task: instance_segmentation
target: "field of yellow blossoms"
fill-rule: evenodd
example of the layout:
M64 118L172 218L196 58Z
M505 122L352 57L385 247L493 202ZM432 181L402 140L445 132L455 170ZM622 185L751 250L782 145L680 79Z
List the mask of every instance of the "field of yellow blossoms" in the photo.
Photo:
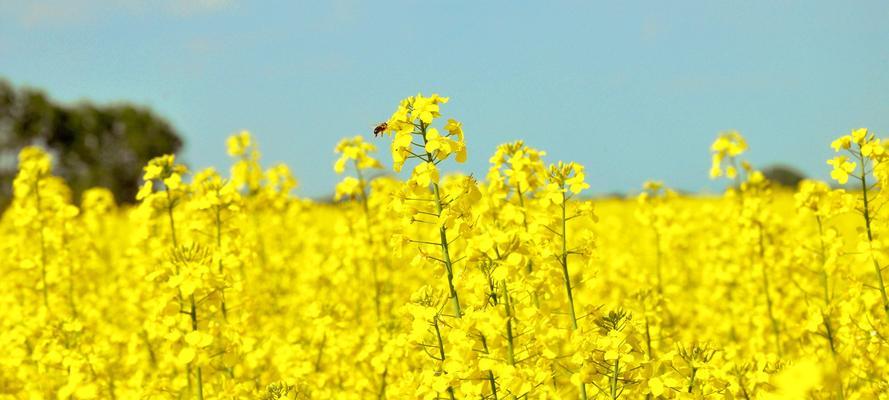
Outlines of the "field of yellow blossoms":
M730 189L721 197L685 197L658 182L644 183L636 200L585 200L586 180L583 165L547 159L546 154L519 141L498 146L485 179L439 173L439 164L461 163L468 157L461 124L444 113L447 97L416 95L401 102L376 139L370 134L340 141L330 162L343 177L329 205L292 196L296 181L286 166L262 167L256 143L246 131L228 138L228 153L237 160L229 175L212 170L190 171L168 155L147 164L135 206L119 207L106 189L91 189L74 205L64 181L52 175L51 158L37 147L21 150L13 200L0 226L0 399L889 399L889 307L883 271L889 264L885 186L889 184L888 147L865 128L837 138L831 176L848 190L807 180L794 192L772 185L743 158L748 145L737 132L721 133L712 145L712 178L725 179ZM383 174L384 163L375 158L376 144L392 146L391 169L410 173L404 182Z

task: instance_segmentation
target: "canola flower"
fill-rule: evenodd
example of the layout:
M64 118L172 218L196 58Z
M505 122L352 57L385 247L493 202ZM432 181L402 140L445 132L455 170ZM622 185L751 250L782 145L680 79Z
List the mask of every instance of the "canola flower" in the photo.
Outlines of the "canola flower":
M448 97L417 94L397 104L381 139L358 136L341 140L334 149L333 170L343 176L330 203L316 203L292 194L298 183L286 165L263 166L257 142L248 131L236 133L225 144L235 163L227 177L213 169L190 171L170 154L149 161L136 199L115 199L107 189L89 189L76 204L64 181L52 174L52 156L35 146L21 150L12 203L0 221L4 257L0 264L0 398L125 399L873 399L889 397L889 303L884 282L889 256L884 186L889 180L886 144L868 129L856 129L832 142L838 157L828 160L836 185L806 179L795 191L777 187L743 158L750 148L738 131L721 132L712 146L711 178L727 177L730 186L721 197L682 196L662 181L645 182L635 200L583 198L584 191L595 185L595 167L547 159L547 154L520 140L497 146L484 179L442 172L443 167L469 158L463 125L447 113ZM375 153L381 145L391 146L391 171L407 170L404 181L389 175Z

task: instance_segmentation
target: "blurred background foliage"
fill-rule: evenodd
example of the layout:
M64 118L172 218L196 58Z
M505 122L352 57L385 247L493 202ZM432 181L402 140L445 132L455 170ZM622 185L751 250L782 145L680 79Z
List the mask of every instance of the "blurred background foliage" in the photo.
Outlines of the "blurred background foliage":
M64 178L72 189L76 202L84 190L96 186L109 188L119 202L132 202L140 183L142 167L153 157L164 154L177 153L184 146L180 136L171 124L146 107L125 103L99 105L84 101L69 105L56 103L41 90L25 87L17 87L0 77L0 207L5 207L11 199L12 181L15 176L18 150L29 145L38 145L48 150L55 157L55 173Z
M54 173L64 178L72 189L75 202L79 202L80 195L84 190L98 186L109 188L119 203L132 203L141 182L142 168L151 158L164 154L177 154L183 147L183 138L169 122L146 107L123 102L99 105L84 100L73 104L59 104L41 90L28 87L18 87L0 77L0 210L5 209L12 197L12 182L16 173L18 151L26 145L37 145L46 149L55 157ZM775 184L794 189L805 176L801 171L785 164L776 164L763 168L764 175ZM601 196L623 198L629 193L615 192ZM329 196L323 196L318 200L331 200Z
M795 190L801 181L807 178L803 172L793 167L782 164L775 164L765 167L762 171L765 177L770 181L776 184Z

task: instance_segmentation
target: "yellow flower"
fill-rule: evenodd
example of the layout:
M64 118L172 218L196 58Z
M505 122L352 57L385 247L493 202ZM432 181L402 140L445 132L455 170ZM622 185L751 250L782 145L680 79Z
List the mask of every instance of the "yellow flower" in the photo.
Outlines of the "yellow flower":
M359 180L355 178L351 177L346 177L336 186L334 200L339 200L345 197L353 197L358 196L361 192L361 184Z
M831 178L844 185L848 180L849 175L855 171L856 163L850 161L844 156L838 156L827 161L827 164L833 166L833 170L831 172Z
M198 330L193 330L185 335L185 342L190 346L194 348L202 348L210 346L213 342L213 336Z
M335 152L341 155L334 164L334 171L339 174L344 172L348 162L353 162L356 168L361 170L373 168L381 168L382 166L379 161L370 156L370 153L376 152L376 146L370 143L365 142L363 138L359 136L342 140L335 146Z
M873 158L881 156L885 154L885 148L879 139L875 139L868 142L861 146L861 154L865 157Z
M406 161L411 154L410 150L412 141L412 134L409 132L397 132L392 143L392 147L393 167L396 172L400 171Z
M446 158L453 153L457 153L457 161L461 162L465 161L466 155L465 144L451 139L447 136L441 136L436 128L429 128L426 133L426 140L425 151L433 155L438 161Z
M412 107L412 115L421 121L426 124L431 124L433 119L440 116L439 109L439 104L447 103L448 99L447 97L441 97L437 94L433 94L429 97L424 97L420 94L419 94L413 98Z
M462 123L453 119L449 119L447 123L444 128L449 132L449 136L457 136L457 142L464 142L464 136L462 127Z
M853 142L860 145L863 145L867 139L868 135L868 128L858 128L860 129L853 130L850 135Z
M423 187L427 187L433 183L438 183L439 179L439 173L437 167L432 163L428 162L424 162L417 165L413 171L411 178L413 180L419 185Z
M144 183L140 188L136 196L136 200L140 201L146 198L153 193L153 182L149 180Z
M846 135L839 138L835 140L831 143L831 147L837 152L844 149L848 150L851 146L852 141L852 137L850 135Z
M777 390L773 393L766 393L763 397L767 399L799 399L806 398L810 393L814 389L821 383L822 377L821 369L818 363L811 360L802 360L795 364L788 367L775 377L774 384Z
M187 346L182 348L176 357L176 363L181 366L185 366L193 361L196 355L195 349L189 346Z
M252 139L251 135L248 131L244 130L236 134L231 136L226 140L227 154L234 157L239 157L244 156L252 145Z
M723 163L728 161L728 165L725 168L725 174L728 178L733 179L737 176L737 168L735 162L736 158L747 150L747 144L745 139L736 131L729 131L725 132L721 132L711 146L712 157L711 160L711 167L709 173L711 180L723 175ZM743 160L742 162L746 171L751 169Z
M665 391L665 387L663 381L658 377L654 377L648 380L648 389L650 394L656 397L662 395Z

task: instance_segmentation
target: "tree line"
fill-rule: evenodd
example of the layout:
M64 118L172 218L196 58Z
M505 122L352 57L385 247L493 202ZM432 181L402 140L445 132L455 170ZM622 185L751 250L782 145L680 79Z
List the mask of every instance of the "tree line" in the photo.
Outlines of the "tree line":
M140 184L142 167L153 157L163 154L177 153L183 146L182 139L171 124L148 108L128 103L116 103L99 105L84 101L69 105L56 102L40 90L26 87L17 88L7 81L0 78L0 206L4 207L9 203L12 193L12 181L15 176L19 149L29 145L39 145L55 157L55 174L64 178L69 185L76 201L84 190L97 186L109 188L120 202L132 202Z

